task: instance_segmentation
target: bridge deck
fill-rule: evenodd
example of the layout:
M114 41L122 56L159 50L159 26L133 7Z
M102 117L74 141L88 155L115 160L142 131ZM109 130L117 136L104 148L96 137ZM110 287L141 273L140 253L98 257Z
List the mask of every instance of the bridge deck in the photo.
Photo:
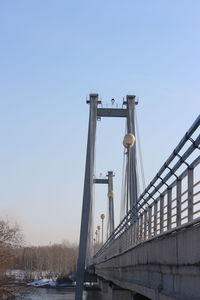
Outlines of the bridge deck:
M120 254L108 259L104 258L101 262L96 263L95 270L97 275L105 279L114 283L122 288L131 290L139 293L151 299L172 300L178 299L193 300L200 299L200 265L200 223L194 223L185 228L181 228L178 230L144 242Z

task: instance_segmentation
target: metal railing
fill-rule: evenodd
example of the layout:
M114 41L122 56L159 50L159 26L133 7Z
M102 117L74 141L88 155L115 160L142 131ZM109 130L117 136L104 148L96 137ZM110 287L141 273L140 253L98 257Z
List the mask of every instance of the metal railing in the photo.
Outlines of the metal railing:
M184 227L190 226L195 223L200 221L200 158L199 151L200 137L199 133L200 121L200 115L196 120L160 170L139 198L136 206L131 209L103 246L94 257L95 263L105 260L124 252L136 246L141 243L164 234L170 233Z

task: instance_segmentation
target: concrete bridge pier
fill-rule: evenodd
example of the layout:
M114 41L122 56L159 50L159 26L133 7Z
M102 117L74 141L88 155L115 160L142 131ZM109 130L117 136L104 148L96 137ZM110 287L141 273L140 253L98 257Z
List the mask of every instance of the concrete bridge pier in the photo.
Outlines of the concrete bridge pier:
M115 285L110 282L103 279L99 279L99 285L101 289L102 295L102 299L105 300L133 300L133 294L132 292L121 288Z
M101 291L103 294L107 294L108 292L110 282L103 279L99 279L98 282L99 282L99 286L101 290Z
M120 288L120 287L110 282L103 279L99 279L99 285L101 289L102 295L102 299L105 300L145 300L149 300L149 298L146 298L146 297L128 290Z
M133 296L133 300L150 300L150 299L140 294L136 294Z

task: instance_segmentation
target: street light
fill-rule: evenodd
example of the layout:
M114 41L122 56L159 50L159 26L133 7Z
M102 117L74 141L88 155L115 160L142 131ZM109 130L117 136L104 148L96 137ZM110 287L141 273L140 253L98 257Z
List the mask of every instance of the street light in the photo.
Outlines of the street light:
M123 144L125 148L129 148L133 147L133 146L135 142L135 136L133 134L129 133L130 134L126 134L123 141Z
M95 248L96 240L97 239L93 238L93 252L95 255Z
M103 244L103 240L104 228L104 224L105 214L101 214L101 217L100 215L102 222L102 246Z
M98 234L98 246L99 244L100 240L99 242L100 238L100 226L97 226Z
M96 229L95 233L96 239L95 237L96 244L98 241L98 231Z

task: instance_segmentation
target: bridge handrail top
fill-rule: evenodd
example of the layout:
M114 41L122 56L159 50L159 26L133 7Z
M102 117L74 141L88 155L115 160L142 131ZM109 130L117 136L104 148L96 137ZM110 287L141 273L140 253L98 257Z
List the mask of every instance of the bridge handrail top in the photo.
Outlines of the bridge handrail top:
M141 195L138 200L137 204L139 204L141 206L147 203L148 200L151 199L156 192L164 183L165 182L174 174L181 165L182 163L182 161L186 160L193 151L194 149L193 145L192 144L184 154L174 166L171 170L173 172L169 172L161 181L157 186L155 189L155 186L152 184L149 189L153 186L155 190L150 193L147 191L143 196ZM195 143L199 144L200 142L200 136L196 139ZM148 196L146 199L144 199L144 196L147 192ZM143 202L141 205L140 201L143 200ZM156 182L159 178L161 177L157 177ZM175 176L177 177L176 174Z
M151 181L149 185L145 188L144 192L139 196L138 202L142 199L147 192L157 180L161 175L169 164L170 164L175 157L180 151L191 136L198 127L200 124L200 115L198 115L198 116L190 128L186 133L172 153L163 165L155 176Z

